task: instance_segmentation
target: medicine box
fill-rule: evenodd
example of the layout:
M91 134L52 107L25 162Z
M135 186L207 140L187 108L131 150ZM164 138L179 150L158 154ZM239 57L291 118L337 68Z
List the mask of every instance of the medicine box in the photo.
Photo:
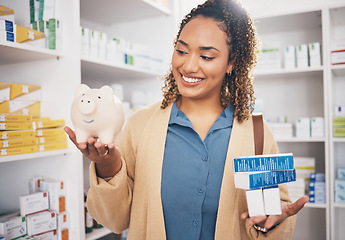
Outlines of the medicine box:
M66 142L50 143L48 143L36 145L37 149L37 152L48 151L63 149L67 149L68 147L68 145L67 140Z
M50 143L60 142L67 141L67 137L65 133L64 135L56 136L40 137L36 137L36 140L37 144L41 144Z
M35 145L36 143L36 138L25 138L21 139L16 139L4 140L0 140L0 148L9 148L25 146Z
M278 186L275 186L271 187L263 188L263 194L264 204L265 214L268 215L279 215L283 212L281 210L280 193L279 188Z
M57 230L58 240L68 240L69 238L69 225L70 223L69 218L69 214L66 212L62 212L64 213L58 214L57 219Z
M284 65L285 69L292 69L296 68L296 49L294 45L291 45L284 48Z
M345 180L345 168L338 168L337 173L338 171L338 179Z
M300 44L302 45L298 45L296 49L297 67L298 68L307 68L309 67L308 56L308 45L306 44Z
M0 125L0 130L34 130L35 126L33 123L33 122L20 123L14 122L1 122Z
M36 136L39 137L52 137L57 136L66 135L66 134L63 128L52 128L48 129L37 129L36 132Z
M58 235L56 230L52 230L52 231L47 232L35 235L33 235L33 238L36 240L58 240Z
M34 121L36 125L36 129L52 128L56 127L60 127L65 126L65 121L64 119L52 120L48 119L50 120L34 120Z
M0 103L7 100L7 101L10 100L10 83L2 82L0 82Z
M15 21L14 14L14 10L8 7L0 5L0 19L2 19L14 22Z
M303 138L309 138L310 136L310 118L300 118L296 120L296 137Z
M335 202L340 203L345 203L345 191L336 191L335 194Z
M1 31L12 32L13 34L14 30L14 26L15 24L11 21L5 20L0 18L0 29Z
M310 176L310 181L315 182L325 182L325 173L311 173Z
M24 235L27 233L26 222L26 217L24 217L20 216L18 212L14 212L16 213L11 213L0 217L0 236L4 236L6 240L7 239L13 239Z
M30 122L32 121L32 117L29 115L22 115L6 114L0 114L0 122Z
M36 148L36 146L23 146L23 147L5 148L0 148L0 155L3 156L16 155L20 154L33 153L37 151Z
M336 107L335 105L334 112L334 117L345 117L345 105L337 105Z
M49 203L50 209L56 211L57 213L61 213L65 211L66 211L66 202L65 193L64 182L62 181L51 179L45 179L41 181L40 182L40 189L49 193Z
M27 232L30 236L39 234L58 229L57 228L57 217L55 212L51 210L47 210L45 211L33 214L27 216Z
M309 43L308 45L309 55L310 67L320 67L321 65L321 47L319 42L315 42L313 43Z
M0 104L0 112L3 113L17 114L28 115L32 115L32 117L40 117L40 101L25 101L14 99L15 100L5 101L1 103Z
M16 36L15 32L11 32L2 30L0 30L0 41L3 42L13 42L13 44L16 40Z
M324 137L324 118L320 117L312 117L311 120L311 137Z
M29 192L31 193L35 193L40 191L40 183L43 179L43 177L39 176L35 177L33 177L29 179Z
M267 215L265 213L264 202L263 197L262 188L258 188L260 189L251 190L247 190L246 192L246 196L248 209L249 215L250 217L257 216L263 216Z
M33 130L26 130L28 131L22 130L24 131L1 131L0 134L0 139L4 140L9 139L27 138L30 138L35 137L35 131Z
M16 41L17 43L21 43L28 42L41 39L44 39L45 37L44 33L28 28L22 26L16 25Z
M20 196L20 212L22 216L24 216L42 211L49 209L49 204L48 191L41 191L43 192L38 192L22 196Z
M345 180L337 179L335 181L335 190L338 191L345 191Z
M345 64L345 50L341 51L333 52L331 54L331 63L332 65Z

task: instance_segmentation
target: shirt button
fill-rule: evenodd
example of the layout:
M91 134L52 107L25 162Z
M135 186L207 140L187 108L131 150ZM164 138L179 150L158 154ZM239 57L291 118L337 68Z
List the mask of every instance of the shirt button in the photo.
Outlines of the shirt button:
M200 187L199 190L199 194L203 193L204 192L204 188L202 187Z
M203 160L205 162L209 159L207 157L203 157L202 161Z
M193 224L196 228L199 224L197 220L194 220L193 223Z

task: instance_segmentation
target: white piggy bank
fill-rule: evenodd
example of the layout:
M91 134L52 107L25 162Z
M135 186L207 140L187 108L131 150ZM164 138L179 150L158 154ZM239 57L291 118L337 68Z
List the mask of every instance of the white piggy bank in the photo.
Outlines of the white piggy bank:
M71 110L71 119L75 129L76 137L78 143L82 142L86 142L87 138L91 136L99 138L99 141L105 144L116 143L123 126L125 118L124 108L121 102L114 94L112 88L108 86L104 86L99 89L90 89L86 84L82 84L77 88Z

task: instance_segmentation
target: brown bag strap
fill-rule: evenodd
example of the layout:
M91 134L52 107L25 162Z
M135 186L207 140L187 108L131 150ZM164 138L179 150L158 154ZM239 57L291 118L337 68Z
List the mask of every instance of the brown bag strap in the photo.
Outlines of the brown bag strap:
M261 155L263 154L264 144L264 132L263 119L262 115L254 115L252 116L253 122L254 137L255 151L255 155Z

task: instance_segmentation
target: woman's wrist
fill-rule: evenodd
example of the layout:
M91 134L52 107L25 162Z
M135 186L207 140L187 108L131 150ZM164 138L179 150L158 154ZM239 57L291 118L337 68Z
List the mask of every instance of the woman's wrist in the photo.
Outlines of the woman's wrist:
M109 180L113 177L121 170L122 166L122 161L119 161L119 162L112 166L100 164L101 163L95 163L96 175L101 178L106 179L110 178Z

